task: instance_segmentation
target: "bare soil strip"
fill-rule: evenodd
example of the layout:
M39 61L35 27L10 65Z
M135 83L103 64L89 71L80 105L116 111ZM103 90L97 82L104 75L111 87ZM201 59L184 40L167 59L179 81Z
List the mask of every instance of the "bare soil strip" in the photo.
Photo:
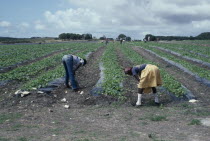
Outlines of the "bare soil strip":
M145 58L154 62L156 62L161 65L161 67L165 69L168 73L172 75L188 89L195 95L202 104L207 105L209 104L210 100L210 96L209 94L210 88L200 83L192 76L182 71L176 67L169 64L165 61L164 60L153 55L142 48L136 47L134 47L132 48L142 56Z
M71 50L69 49L64 49L66 50L62 50L56 51L41 57L39 57L33 60L26 60L23 62L17 63L13 65L6 67L0 69L0 73L6 73L16 68L23 66L28 65L35 62L39 61L45 58L50 57L59 53L64 52L68 50Z

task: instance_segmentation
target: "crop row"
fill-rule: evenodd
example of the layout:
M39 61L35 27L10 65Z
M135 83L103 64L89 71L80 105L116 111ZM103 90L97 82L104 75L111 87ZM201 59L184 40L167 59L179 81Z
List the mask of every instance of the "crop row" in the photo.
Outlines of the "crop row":
M153 42L148 42L147 41L148 45L152 45L157 46L164 47L176 50L176 51L180 51L183 52L184 56L185 54L188 55L195 55L195 56L199 54L197 53L204 55L202 56L206 56L210 57L210 51L209 47L205 46L194 45L190 44L186 44L182 43L184 44L178 43L180 44L173 43L169 43ZM142 44L141 42L140 44Z
M6 67L20 63L25 62L29 60L33 60L39 57L45 56L51 53L58 51L67 50L65 49L70 49L73 47L78 47L84 44L80 43L72 43L70 44L64 43L60 44L47 44L35 45L37 44L31 45L0 45L1 52L0 53L0 58L1 62L0 63L0 67Z
M122 92L123 90L122 85L121 85L123 81L125 76L123 72L121 67L118 62L116 52L116 45L111 43L106 46L106 49L103 55L101 60L103 64L104 69L104 73L105 77L102 83L102 86L104 90L104 93L110 95L115 96L121 99L125 98L124 97Z
M169 50L169 49L158 47L152 46L148 46L154 48L155 48L164 52L166 52L173 55L182 59L196 63L200 63L198 64L203 65L201 67L209 68L210 70L210 63L209 62L205 62L201 60L193 58L187 56L183 56L183 55L174 51ZM208 60L210 61L209 58Z
M195 65L181 59L174 57L174 56L167 53L161 51L155 48L151 48L146 46L142 46L145 48L151 50L157 54L168 59L180 64L184 67L188 69L192 72L198 75L199 77L204 78L208 80L210 80L210 75L209 70L202 68L199 67Z
M183 88L181 83L175 80L174 77L169 74L162 68L161 67L160 65L154 62L147 60L142 57L136 52L129 47L126 46L128 45L123 45L121 48L122 51L124 55L136 65L145 64L152 64L156 65L160 68L161 76L163 80L164 84L163 82L163 87L165 87L168 91L172 93L176 96L179 97L183 96L186 92L186 89Z
M183 43L181 44L185 43L198 45L209 46L210 46L210 40L186 40L184 41L180 41L180 43Z
M29 81L22 86L21 89L27 90L31 90L33 88L39 88L44 87L51 81L55 80L57 78L63 77L65 75L64 72L63 64L61 62L61 58L63 57L61 57L58 64L55 68L45 72L41 74L37 77ZM87 54L89 54L91 52L95 51L99 46L99 44L88 44L90 45L86 46L86 49L81 48L79 49L83 51L81 51L73 54L76 55L83 58L87 58ZM65 52L64 54L69 54Z
M210 63L210 58L209 60L210 56L210 53L206 52L205 56L204 53L202 56L197 53L192 53L192 49L191 51L187 50L185 49L187 48L181 48L183 49L175 47L169 44L162 44L150 43L146 45L142 45L145 46L150 46L148 47L153 46L157 46L166 49L176 52L182 55L182 56L186 56L192 58L194 58L200 60L204 62L206 62Z
M66 52L62 52L62 53L57 54L53 56L45 58L37 62L32 63L28 65L19 67L7 73L1 74L0 75L0 81L5 80L14 80L23 81L27 81L34 77L36 77L36 75L38 75L46 71L51 68L56 67L61 61L62 56L66 54ZM73 53L79 50L83 50L97 46L96 44L87 44L82 46L77 47L79 46L72 47L72 49L67 52L69 53Z

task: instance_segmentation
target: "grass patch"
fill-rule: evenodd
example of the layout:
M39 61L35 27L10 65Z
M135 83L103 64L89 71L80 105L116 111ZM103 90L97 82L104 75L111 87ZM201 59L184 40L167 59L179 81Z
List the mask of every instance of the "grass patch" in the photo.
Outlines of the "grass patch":
M201 125L201 121L197 119L193 119L188 125Z
M83 130L78 130L80 131L76 131L73 133L78 134L83 134L87 132Z
M18 141L27 141L29 140L25 137L21 137L16 140Z
M144 120L148 118L145 117L142 117L138 118L138 120Z
M60 135L59 134L62 129L58 128L54 128L56 129L50 129L50 133L51 132L56 135Z
M166 116L155 115L155 116L150 117L149 119L152 121L166 121L167 120Z
M0 117L0 124L2 124L6 121L11 121L9 122L16 120L14 119L18 119L22 117L22 114L18 113L11 113L13 114L10 113L8 114L1 114Z
M141 122L141 125L144 126L148 125L148 122Z
M5 138L1 137L0 136L0 141L10 141L10 139Z
M180 107L188 108L192 107L188 104L186 103L184 103L180 105L182 106Z
M18 131L18 130L23 127L25 126L21 124L17 124L13 126L6 130L7 131Z
M92 141L88 139L78 139L80 140L76 140L79 141Z
M165 140L159 139L161 140L157 139L157 138L155 134L148 134L148 137L152 139L152 141L167 141Z

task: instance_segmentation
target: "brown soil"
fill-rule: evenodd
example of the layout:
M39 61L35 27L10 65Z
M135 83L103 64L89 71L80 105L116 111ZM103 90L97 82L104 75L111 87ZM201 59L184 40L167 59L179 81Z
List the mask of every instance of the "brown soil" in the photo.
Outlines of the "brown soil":
M204 118L210 116L209 106L203 107L196 103L192 104L187 102L175 103L171 102L167 97L161 97L161 101L165 104L159 107L152 105L153 97L148 95L144 99L145 103L144 106L138 108L131 106L130 101L123 103L111 97L105 96L93 96L89 93L95 85L99 78L99 70L98 64L105 48L102 47L91 55L88 60L88 64L84 67L79 69L77 73L77 79L80 85L81 89L84 93L80 94L82 92L74 92L63 85L57 88L56 90L49 94L39 94L34 91L31 95L22 98L12 97L0 102L0 140L10 140L21 141L25 140L30 141L105 141L109 140L112 141L153 141L162 140L185 141L197 140L208 141L210 136L209 127L201 125L190 125L192 120ZM136 82L133 77L126 77L126 81L123 83L125 88L131 90L135 98ZM118 58L122 67L133 66L118 49ZM68 99L65 103L60 101L64 98ZM64 108L64 105L70 105L69 109ZM131 96L129 90L125 95Z

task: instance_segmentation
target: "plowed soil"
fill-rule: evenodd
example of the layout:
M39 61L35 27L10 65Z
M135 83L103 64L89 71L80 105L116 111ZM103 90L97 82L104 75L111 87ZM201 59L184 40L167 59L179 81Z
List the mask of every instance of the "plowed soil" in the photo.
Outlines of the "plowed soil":
M131 106L135 102L137 89L136 88L137 83L134 78L127 76L125 82L122 83L127 91L125 93L128 99L122 102L112 97L103 95L93 96L90 93L99 79L99 65L100 59L106 47L100 47L97 51L92 53L88 59L87 65L79 69L76 74L81 90L80 92L72 92L72 90L62 85L50 93L48 94L39 94L35 91L31 93L31 95L21 98L15 97L6 98L0 102L0 140L5 141L11 140L18 141L156 141L160 140L181 141L208 141L210 137L210 127L202 125L199 121L210 116L210 105L206 104L202 105L198 103L189 103L188 101L176 102L171 101L170 97L163 95L160 98L160 102L164 104L159 107L154 105L154 98L152 95L148 95L143 98L144 104L140 107ZM120 50L116 50L118 55L121 68L134 65L122 54ZM64 98L66 98L66 102L60 101ZM69 105L69 108L64 108L64 105ZM7 87L7 94L11 93Z

